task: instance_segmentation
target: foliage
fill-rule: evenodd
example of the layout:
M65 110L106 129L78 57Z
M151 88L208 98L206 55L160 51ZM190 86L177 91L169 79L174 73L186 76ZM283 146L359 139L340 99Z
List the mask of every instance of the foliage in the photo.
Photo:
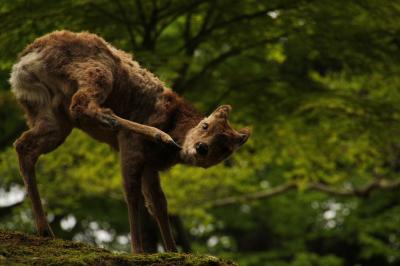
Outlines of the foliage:
M7 81L10 69L19 51L37 37L57 29L87 30L98 34L117 47L133 53L138 61L159 76L173 89L184 96L206 114L219 104L228 103L233 106L232 119L235 126L252 124L253 136L239 152L222 164L207 170L178 166L163 174L163 185L168 196L170 212L182 216L195 251L228 255L244 265L398 265L400 261L400 212L398 191L374 191L367 197L344 198L307 190L311 183L318 182L336 189L357 188L379 178L398 182L400 167L400 74L399 61L400 3L396 1L302 1L161 0L149 1L118 0L114 1L96 0L53 1L47 0L7 0L0 3L0 161L0 187L6 190L16 184L22 185L14 152L10 145L24 128L22 116L11 95ZM117 153L75 130L65 144L56 151L43 157L38 164L39 186L57 235L67 238L92 242L118 249L127 249L126 238L128 227L120 182ZM288 182L295 182L299 189L274 197L239 203L233 206L211 207L217 199L272 189ZM12 208L12 215L0 216L0 228L33 230L28 203ZM72 228L59 226L69 218L77 220ZM99 232L109 232L110 238L98 239Z

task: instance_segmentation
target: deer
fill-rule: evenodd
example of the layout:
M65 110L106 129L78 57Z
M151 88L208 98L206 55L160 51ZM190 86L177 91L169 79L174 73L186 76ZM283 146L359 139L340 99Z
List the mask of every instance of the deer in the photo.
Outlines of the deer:
M124 199L127 205L132 253L144 253L141 238L140 207L143 203L155 219L160 231L166 252L178 252L168 217L167 201L161 186L159 173L179 163L199 167L207 168L219 163L227 158L247 141L251 133L248 127L238 130L233 129L229 123L228 117L232 108L228 105L222 105L207 116L203 115L183 98L171 90L153 74L141 66L130 54L116 48L97 35L87 32L72 32L64 30L50 33L36 39L19 54L17 61L12 67L9 81L15 98L24 111L28 128L14 143L19 163L20 172L30 200L38 236L54 238L54 234L47 220L38 189L36 180L35 165L40 155L51 152L63 143L74 127L79 129L98 141L105 143L119 153L124 191Z

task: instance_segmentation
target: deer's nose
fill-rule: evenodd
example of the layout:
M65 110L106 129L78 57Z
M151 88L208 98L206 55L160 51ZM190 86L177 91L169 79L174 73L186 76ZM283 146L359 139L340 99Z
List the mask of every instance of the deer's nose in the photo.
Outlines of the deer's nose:
M206 156L208 152L208 145L204 143L200 142L199 142L195 144L196 151L197 153L202 156Z

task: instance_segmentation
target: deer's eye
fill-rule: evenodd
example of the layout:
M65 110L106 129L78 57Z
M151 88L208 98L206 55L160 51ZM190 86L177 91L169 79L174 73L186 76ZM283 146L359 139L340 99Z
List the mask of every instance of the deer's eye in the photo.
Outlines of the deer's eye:
M205 130L208 129L209 125L208 123L207 123L202 123L201 127L203 127L201 128Z

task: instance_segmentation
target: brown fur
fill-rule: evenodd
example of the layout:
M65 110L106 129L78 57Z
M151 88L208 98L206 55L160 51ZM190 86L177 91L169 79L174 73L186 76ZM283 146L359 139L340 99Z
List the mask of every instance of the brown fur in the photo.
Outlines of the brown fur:
M40 235L54 236L45 217L35 179L35 164L40 155L52 151L62 143L74 127L78 127L96 139L107 143L120 152L122 171L132 239L132 251L142 252L140 229L140 192L145 196L146 204L159 225L166 249L170 251L177 251L168 220L166 200L159 183L159 171L170 167L177 163L184 163L206 167L216 164L228 156L248 139L249 133L247 129L237 132L230 127L227 120L230 106L222 106L206 118L168 88L150 72L144 69L128 54L116 49L99 37L88 33L74 33L66 31L52 33L38 39L28 46L20 55L19 61L14 65L10 80L14 93L26 112L29 129L14 143L19 157L21 172L31 199L37 228ZM177 149L177 145L183 146L181 150Z

